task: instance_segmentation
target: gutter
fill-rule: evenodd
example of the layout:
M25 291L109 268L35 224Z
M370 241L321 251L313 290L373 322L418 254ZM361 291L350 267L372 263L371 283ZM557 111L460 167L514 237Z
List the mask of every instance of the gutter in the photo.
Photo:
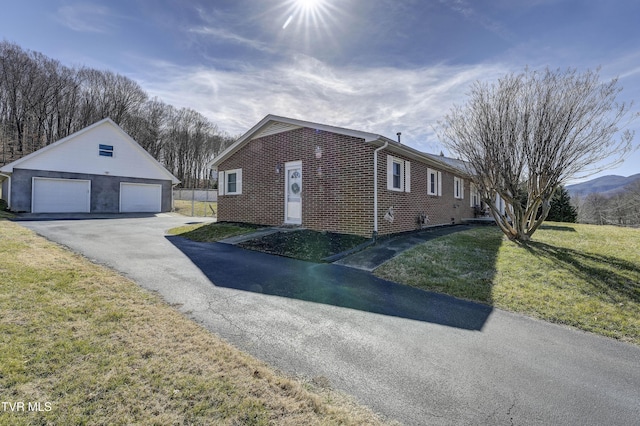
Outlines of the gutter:
M386 148L387 148L389 142L385 141L384 145L374 150L374 227L372 239L375 241L377 237L378 231L378 215L377 217L378 209L378 152Z

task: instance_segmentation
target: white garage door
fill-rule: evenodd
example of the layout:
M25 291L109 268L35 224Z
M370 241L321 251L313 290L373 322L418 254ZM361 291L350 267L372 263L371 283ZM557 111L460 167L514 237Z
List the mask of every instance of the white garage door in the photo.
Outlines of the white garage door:
M89 180L70 179L59 179L34 177L32 180L32 212L37 213L86 213L90 212L90 205L91 183Z
M120 212L151 212L156 213L161 211L162 186L157 184L120 183Z

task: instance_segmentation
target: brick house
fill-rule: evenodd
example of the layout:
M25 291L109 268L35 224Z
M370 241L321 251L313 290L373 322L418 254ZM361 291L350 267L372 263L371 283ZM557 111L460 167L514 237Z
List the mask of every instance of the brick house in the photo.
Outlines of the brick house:
M474 215L474 205L481 204L478 195L464 175L461 163L457 160L421 152L380 135L276 116L268 115L216 158L211 164L218 174L218 220L251 223L273 226L290 225L313 229L366 236L390 234L414 230L423 227L457 223Z

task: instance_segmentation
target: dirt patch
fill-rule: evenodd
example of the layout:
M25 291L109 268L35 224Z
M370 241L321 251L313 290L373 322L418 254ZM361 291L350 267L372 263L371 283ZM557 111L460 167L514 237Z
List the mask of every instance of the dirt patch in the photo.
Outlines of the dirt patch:
M369 240L360 236L327 232L322 232L307 230L297 230L293 231L284 231L264 236L260 238L237 244L244 248L287 257L316 262L321 262L326 258L353 248Z

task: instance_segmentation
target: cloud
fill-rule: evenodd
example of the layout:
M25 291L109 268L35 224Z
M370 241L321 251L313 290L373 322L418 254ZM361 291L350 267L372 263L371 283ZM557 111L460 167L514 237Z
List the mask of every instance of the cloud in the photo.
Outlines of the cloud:
M56 13L56 20L64 26L76 32L91 33L107 33L115 29L112 19L114 16L106 6L90 4L80 4L61 6Z
M202 26L188 30L192 33L213 38L216 41L230 42L233 44L245 46L257 50L270 53L274 51L265 43L260 41L247 38L241 36L223 28L216 28L208 26Z
M497 78L510 70L502 65L449 66L443 65L414 69L341 67L329 65L311 57L299 55L286 62L276 63L269 67L253 67L247 64L241 69L232 70L198 67L185 67L165 62L151 63L151 73L142 79L142 86L151 94L174 106L193 108L208 117L221 129L235 135L243 133L269 113L376 133L393 138L398 131L402 132L404 143L424 151L432 152L441 150L432 128L454 103L464 101L466 92L473 81Z
M500 22L491 18L487 15L477 10L466 0L455 0L451 1L445 0L440 0L442 4L448 7L453 11L461 15L470 22L475 23L505 40L505 41L512 42L516 39L515 34L510 31Z

